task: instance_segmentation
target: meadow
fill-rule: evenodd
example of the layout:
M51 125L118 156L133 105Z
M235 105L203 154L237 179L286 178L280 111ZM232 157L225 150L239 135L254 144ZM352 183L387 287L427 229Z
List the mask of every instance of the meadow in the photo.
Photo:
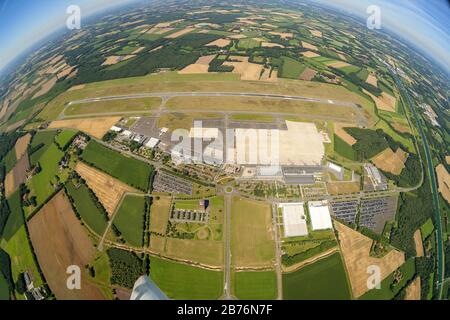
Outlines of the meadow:
M71 180L66 185L67 190L70 197L73 201L77 212L81 217L84 222L96 233L101 236L106 228L107 224L105 215L99 207L99 204L95 202L90 193L91 191L87 188L85 184L81 183L77 189Z
M258 272L234 272L234 294L238 299L245 300L273 300L277 298L277 280L276 275L274 271L262 271Z
M290 273L283 274L283 299L294 300L312 300L316 299L327 300L347 300L351 298L344 266L339 253L335 253L312 264Z
M150 257L150 277L170 299L188 299L192 300L205 299L219 299L222 294L223 282L223 272L206 270L196 267L169 261L154 257Z
M152 167L144 162L123 155L102 145L95 141L91 141L85 149L82 155L82 159L87 163L97 168L131 186L146 192L149 187L149 182L153 169Z
M124 239L133 246L138 247L142 246L143 237L144 221L145 198L141 196L126 195L122 202L121 206L118 210L114 219L114 224L118 229L121 233Z

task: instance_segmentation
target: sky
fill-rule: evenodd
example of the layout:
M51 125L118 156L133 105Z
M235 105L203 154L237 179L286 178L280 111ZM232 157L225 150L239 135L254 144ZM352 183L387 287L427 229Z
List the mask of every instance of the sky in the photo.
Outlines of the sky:
M403 36L419 46L426 48L430 54L450 71L450 19L450 9L446 0L312 0L319 3L327 4L367 18L366 8L370 5L378 5L381 10L381 16L382 28L387 28ZM82 15L88 15L102 9L120 4L124 4L134 0L0 0L0 70L11 61L20 53L59 28L64 26L68 16L66 10L69 5L75 4L80 6Z
M449 72L450 68L450 6L446 0L312 0L315 2L329 5L365 18L369 16L366 12L368 5L379 5L381 16L381 27L392 31L402 36L418 46L424 48Z

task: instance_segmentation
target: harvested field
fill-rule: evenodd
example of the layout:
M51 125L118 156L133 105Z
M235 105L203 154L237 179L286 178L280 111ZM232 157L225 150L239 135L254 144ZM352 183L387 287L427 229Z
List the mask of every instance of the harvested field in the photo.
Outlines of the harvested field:
M150 231L159 234L164 235L167 229L167 225L171 208L172 201L170 197L166 197L160 196L159 199L153 199L153 201L150 210Z
M445 167L443 164L439 164L436 168L437 180L438 178L439 191L447 202L450 203L450 176Z
M377 77L373 74L371 73L366 80L366 82L376 87L377 87L378 83Z
M216 40L211 42L205 45L208 46L214 46L222 48L228 46L231 42L231 40L225 39L218 39Z
M216 55L210 55L206 56L203 56L198 59L195 63L187 66L183 69L177 73L184 74L206 73L208 72L210 62L214 59Z
M408 286L406 289L404 300L421 300L421 279L418 275Z
M271 208L267 203L254 201L236 197L232 199L231 216L231 241L232 263L235 267L272 267L274 262L275 254L275 243L273 237L271 213Z
M372 265L376 265L380 268L381 276L381 280L385 279L388 276L405 262L405 256L403 252L393 249L387 253L384 257L380 258L370 257L370 251L372 246L373 240L342 224L335 221L335 229L337 230L341 249L344 259L351 285L353 295L356 299L368 291L367 284L368 275L367 268Z
M79 130L100 139L104 136L109 129L120 120L120 117L108 117L106 118L98 118L82 119L62 120L58 120L51 122L48 128L53 129L66 128Z
M416 253L416 257L423 257L424 255L424 251L422 239L421 230L419 229L417 230L416 230L414 234L414 238Z
M277 70L272 70L268 68L265 68L261 76L260 80L263 81L276 81L278 78L278 74Z
M284 39L289 39L293 38L293 33L289 33L277 32L269 32L270 33L268 34L277 35Z
M312 51L309 51L301 53L303 56L309 58L320 57L320 55Z
M333 195L342 194L356 193L360 191L360 186L359 182L329 182L331 183L327 183L327 189L329 193Z
M342 68L346 67L351 66L349 63L341 61L333 61L330 63L326 63L327 66L335 68Z
M138 48L131 53L131 55L136 55L141 52L146 48L144 47L140 47Z
M446 156L446 160L447 164L450 164L450 156Z
M286 48L283 45L275 43L268 42L264 42L264 40L261 44L262 47L272 48L276 47L281 48Z
M24 154L20 159L15 165L13 169L6 175L5 180L5 194L7 198L18 188L21 184L26 182L27 172L29 168L29 159L27 154Z
M323 35L321 31L317 30L310 30L311 34L316 37L322 38Z
M248 62L248 57L246 57L245 61L237 62L235 62L227 61L222 64L225 66L233 66L234 68L232 72L235 73L240 74L241 78L241 80L259 80L263 69L263 66L259 64L256 64Z
M235 35L229 36L230 39L233 39L237 40L246 38L248 37L242 34L237 34Z
M66 195L61 191L39 211L29 222L29 231L31 240L38 260L49 286L57 299L64 300L91 300L104 299L103 295L97 287L87 281L88 275L84 267L92 261L95 251L92 243L84 229L76 218L69 201ZM82 277L81 278L81 290L71 290L67 289L66 283L68 275L66 274L67 267L72 265L81 266Z
M41 86L40 90L33 95L32 99L35 99L45 94L51 90L56 83L58 79L57 77L52 77L51 79L47 81Z
M301 42L302 46L303 47L310 50L318 51L318 48L316 46L304 41Z
M375 165L375 166L384 171L391 173L395 175L399 175L405 166L404 163L406 160L405 153L402 151L394 153L391 148L387 148L382 152L372 159L372 161Z
M155 34L160 35L167 33L173 30L174 30L174 28L166 27L158 27L158 25L154 27L147 31L143 30L141 33L151 34Z
M68 91L72 91L82 89L85 87L85 84L79 84L81 85L76 85L71 87Z
M102 64L102 66L105 66L114 65L122 61L128 60L129 59L135 57L135 55L127 55L125 56L111 56L107 57L105 61Z
M411 131L409 127L403 124L396 122L392 122L390 123L394 130L400 133L411 133Z
M67 76L75 69L76 69L76 66L69 66L67 67L57 74L56 77L58 79L60 79Z
M306 68L302 73L299 78L300 80L311 81L317 73L315 70L308 68Z
M379 98L369 92L363 88L363 92L370 96L374 101L378 109L390 112L396 112L396 98L384 92L382 94Z
M109 217L114 213L120 201L124 194L129 192L138 193L139 191L116 179L102 172L79 161L75 168L76 172L85 180L88 186L95 194L107 212Z
M184 239L166 238L166 255L180 259L217 267L223 265L223 242L210 240L192 240Z
M192 64L187 66L178 72L180 74L191 74L204 73L208 73L209 67L209 65L199 64Z
M150 249L160 254L163 254L165 251L165 244L166 238L164 237L159 236L155 235L151 234L153 235L150 235Z
M338 123L334 123L334 133L352 147L357 141L356 139L345 131L344 128L349 127L354 127L353 125L349 124Z
M195 30L195 29L196 28L188 27L183 29L179 31L178 31L166 36L165 38L170 39L174 39L189 33Z
M31 135L28 133L17 140L15 146L16 159L21 159L23 155L27 152L27 148L29 143L31 139Z

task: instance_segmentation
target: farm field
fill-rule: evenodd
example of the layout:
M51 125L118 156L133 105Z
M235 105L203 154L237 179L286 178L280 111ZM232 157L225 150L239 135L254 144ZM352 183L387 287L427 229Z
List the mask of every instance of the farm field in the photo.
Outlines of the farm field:
M351 294L348 284L344 266L339 253L335 253L332 255L322 259L312 264L290 273L283 273L283 298L290 300L312 300L316 299L327 300L347 300L351 298Z
M162 99L158 97L149 97L149 98L118 100L102 101L87 103L77 104L73 104L67 108L63 113L67 116L82 115L86 115L98 113L118 112L141 111L146 111L154 109L158 107L161 103Z
M223 242L211 240L184 239L166 238L166 248L165 255L180 259L215 267L223 265Z
M395 276L393 272L385 278L381 283L381 289L372 289L359 298L365 300L389 300L393 299L402 288L407 285L410 280L414 277L415 273L415 265L414 258L411 258L398 269L401 275L401 279L397 284L395 281ZM420 293L419 298L420 300Z
M76 135L79 132L75 130L64 130L58 134L55 139L56 144L62 149L65 149L72 140Z
M5 178L4 184L5 190L5 196L8 198L21 184L26 182L27 172L29 168L29 158L27 154L23 154L21 158L15 164L11 171L9 171Z
M26 227L20 201L20 195L17 190L8 200L8 204L11 212L6 223L3 234L3 238L0 242L0 247L10 255L11 259L12 276L15 283L18 280L19 274L25 271L29 271L31 276L33 279L36 286L40 286L43 282L34 259L31 246L27 236Z
M395 249L391 249L388 253L381 258L377 258L370 256L371 249L373 240L346 226L335 221L335 228L338 232L339 239L342 253L350 281L351 286L354 298L358 298L368 291L367 284L367 268L372 265L376 265L379 266L381 274L380 276L382 280L385 278L405 262L405 254Z
M386 172L391 173L395 175L400 175L400 174L405 166L405 163L407 156L400 148L394 153L391 148L388 148L382 152L372 159L372 162L380 169Z
M154 257L150 257L150 277L170 299L219 299L222 294L223 280L223 272L219 271L211 271L183 264L173 262Z
M31 165L35 165L39 160L40 158L53 143L55 137L58 131L55 130L48 130L44 131L39 131L34 135L30 144L30 150L37 150L30 154L30 161Z
M101 139L111 127L119 121L121 117L108 117L106 118L99 118L81 119L59 120L54 121L50 123L49 128L54 129L73 129L82 131L96 138Z
M106 147L95 141L91 141L85 149L82 155L82 159L89 164L100 169L115 178L131 186L143 191L147 191L149 187L149 183L153 168L149 165L136 159L127 157L113 150Z
M29 144L32 137L31 134L27 133L27 134L18 139L15 145L16 160L17 159L21 159L22 157L27 151L28 144Z
M90 193L91 191L82 183L77 187L75 186L73 181L69 181L66 185L66 187L68 194L73 200L76 210L86 224L98 235L102 235L106 228L107 222L105 214L102 211L92 197Z
M254 271L250 272L243 271L239 272L234 272L234 294L238 299L243 300L273 300L277 298L277 280L276 275L274 271L262 271L256 272Z
M55 186L58 182L55 177L59 172L59 162L63 156L63 152L59 150L56 144L52 143L46 151L39 160L39 163L41 167L41 171L37 174L32 177L29 183L32 189L36 196L36 201L38 206L44 202L55 190Z
M267 203L253 201L241 198L234 197L232 201L231 214L231 241L232 263L235 267L249 267L272 266L275 258L275 243L273 237L271 211L270 207Z
M8 284L8 282L4 276L3 273L0 272L0 301L3 300L10 300L10 294Z
M450 203L450 175L444 166L445 165L439 164L436 168L437 179L438 181L439 191L444 199L449 203Z
M124 239L134 247L141 247L143 243L144 220L145 200L144 196L138 196L126 195L122 201L121 205L118 210L113 222L115 226L119 229Z
M165 234L167 228L167 224L169 217L169 215L171 208L172 201L170 197L166 197L160 196L158 200L154 198L150 210L150 231L159 234Z
M279 71L279 76L283 78L298 79L305 69L306 67L305 65L298 61L288 57L284 57L281 69Z
M52 291L55 295L57 299L102 299L104 298L99 289L94 286L86 280L86 277L81 276L81 290L69 290L66 285L67 277L66 270L69 265L74 265L84 266L90 262L94 255L94 249L91 241L72 210L68 199L64 192L60 192L49 202L30 220L29 225L30 237L33 243L37 257L46 279ZM81 267L82 272L86 273L83 267ZM51 233L52 237L48 236Z
M86 183L88 186L95 194L107 212L109 217L111 217L124 194L129 192L138 193L139 191L116 179L108 175L103 172L85 164L80 161L76 165L75 170Z

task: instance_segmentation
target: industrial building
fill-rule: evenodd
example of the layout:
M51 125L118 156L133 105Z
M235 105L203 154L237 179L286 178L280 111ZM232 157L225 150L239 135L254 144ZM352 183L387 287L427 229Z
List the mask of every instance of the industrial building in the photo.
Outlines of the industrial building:
M308 208L309 214L311 221L312 230L319 230L332 229L333 227L327 200L322 201L312 201L308 202Z
M297 203L282 203L278 206L282 211L283 223L284 233L284 237L307 236L308 232L306 216L304 210L304 204L301 202Z

